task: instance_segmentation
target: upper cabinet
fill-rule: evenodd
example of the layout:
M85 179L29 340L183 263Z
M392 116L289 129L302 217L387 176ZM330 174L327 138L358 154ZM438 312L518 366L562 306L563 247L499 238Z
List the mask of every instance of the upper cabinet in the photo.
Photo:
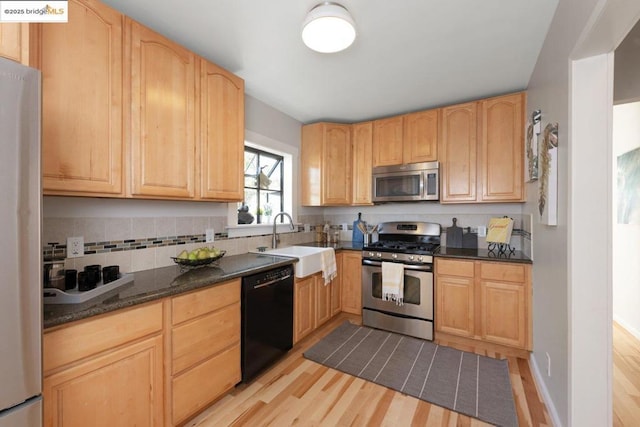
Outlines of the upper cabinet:
M239 201L243 195L244 110L244 81L96 0L69 0L69 22L64 24L0 24L0 55L24 61L28 52L30 65L42 71L43 120L42 124L43 190L45 195L60 195L194 200Z
M480 145L479 157L482 167L482 201L494 202L509 201L524 201L524 176L523 172L524 152L524 127L525 93L518 93L480 101Z
M231 73L209 62L202 60L200 78L200 130L201 134L200 153L200 182L201 198L218 200L239 201L243 199L244 149L244 81Z
M4 57L23 64L25 65L29 65L29 24L23 23L2 23L0 26L0 57Z
M523 151L524 113L525 93L516 93L469 103L442 108L442 133L439 152L441 188L441 203L523 202L524 198Z
M477 131L477 107L476 102L442 108L442 129L441 146L439 151L441 194L441 202L471 202L476 201Z
M435 161L438 160L437 152L439 129L439 110L429 110L404 115L403 150L403 163L414 163Z
M195 90L196 58L193 53L136 22L127 20L130 26L131 126L130 142L131 146L131 195L136 196L191 198L195 197L195 178L196 136L195 119L196 95Z
M433 161L438 160L437 153L439 110L428 110L374 121L373 140L373 167Z
M364 122L352 125L353 162L352 175L353 182L352 205L368 205L372 204L372 154L373 132L373 122Z
M350 125L330 123L317 123L303 126L302 130L301 153L301 189L303 206L314 206L347 205L351 203L351 156L352 152L351 139L351 129Z
M373 166L399 165L403 163L403 116L396 116L391 118L376 120L373 123Z
M123 15L94 0L69 0L69 21L64 24L34 24L32 36L34 40L33 66L42 71L42 161L44 194L92 195L119 196L123 195L122 175L123 171L123 53Z

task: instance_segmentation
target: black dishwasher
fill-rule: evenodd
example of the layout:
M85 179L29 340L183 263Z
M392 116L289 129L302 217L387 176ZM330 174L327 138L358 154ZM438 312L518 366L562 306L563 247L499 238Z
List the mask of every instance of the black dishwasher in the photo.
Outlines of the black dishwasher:
M242 382L247 382L292 348L293 342L293 310L294 288L294 272L292 264L244 277L242 281L242 321L241 354Z

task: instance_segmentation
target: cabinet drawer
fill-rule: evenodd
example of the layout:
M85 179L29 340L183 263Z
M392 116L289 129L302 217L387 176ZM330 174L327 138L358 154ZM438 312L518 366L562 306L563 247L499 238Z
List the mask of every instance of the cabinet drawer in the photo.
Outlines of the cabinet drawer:
M480 262L480 278L484 280L493 280L525 283L527 276L527 265L523 264L512 264L489 262Z
M222 394L233 387L241 380L240 367L240 348L238 344L173 379L172 385L173 395L172 407L173 411L173 426L181 423L205 407Z
M162 330L163 322L163 315L162 302L126 310L118 311L113 314L92 319L46 332L43 337L43 367L45 373L53 369L126 343L136 339Z
M172 338L172 352L173 362L172 369L173 375L211 356L232 344L240 341L240 304L236 303L192 321L185 323L173 329Z
M216 285L209 288L173 298L172 301L172 324L175 325L226 306L240 301L240 279L236 279L231 281Z
M474 261L466 261L446 259L437 258L436 261L435 273L439 275L461 276L464 277L474 277Z

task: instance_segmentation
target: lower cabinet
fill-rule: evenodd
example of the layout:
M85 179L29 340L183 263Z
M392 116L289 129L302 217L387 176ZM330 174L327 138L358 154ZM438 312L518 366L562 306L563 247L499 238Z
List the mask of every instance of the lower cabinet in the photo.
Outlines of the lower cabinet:
M44 427L100 426L109 427L118 425L155 426L183 424L241 381L240 352L240 278L193 292L46 330L43 337L43 365Z
M324 284L324 280L321 272L301 279L296 278L294 296L294 344L325 323L336 314L340 312L340 306L339 301L341 293L341 268L340 255L336 253L336 259L338 271L338 276L327 285Z
M43 335L43 367L44 427L60 426L69 427L129 425L144 426L158 426L163 424L163 315L162 303L161 302L91 319L48 331Z
M342 293L341 297L342 311L353 314L362 315L362 257L360 252L352 251L343 251L341 255L342 267Z
M171 317L172 321L171 338L171 394L170 401L172 425L177 425L187 420L205 408L217 398L235 386L241 379L240 354L240 278L209 288L174 297L171 301Z
M435 315L436 331L532 351L531 284L531 265L524 264L436 258L435 270L436 274L436 310Z

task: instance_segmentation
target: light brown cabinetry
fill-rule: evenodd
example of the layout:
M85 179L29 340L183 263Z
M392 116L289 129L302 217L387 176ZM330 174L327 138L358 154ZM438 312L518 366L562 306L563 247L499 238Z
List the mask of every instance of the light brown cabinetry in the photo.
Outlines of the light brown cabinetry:
M374 121L373 142L373 166L382 166L433 161L438 160L437 153L439 110L433 109Z
M135 196L190 198L195 197L195 151L196 147L195 122L195 84L196 58L194 54L186 49L134 21L127 20L130 32L131 122L131 194Z
M373 167L392 165L398 165L403 163L403 116L397 116L373 121Z
M523 172L524 152L524 125L525 93L519 93L510 95L492 98L480 101L480 151L479 158L481 166L482 196L482 201L489 202L512 201L524 201L524 176Z
M437 149L438 145L439 125L439 109L430 110L407 114L403 116L404 125L403 132L403 163L413 163L434 161L438 160Z
M372 169L373 161L372 157L373 131L373 122L363 122L352 125L353 157L352 180L353 180L352 205L368 205L372 204Z
M0 26L0 57L7 58L25 65L29 65L29 24L23 23L2 23Z
M171 337L171 395L170 402L172 425L180 424L203 409L218 397L236 385L241 380L240 355L240 280L236 279L210 288L175 297L171 301L172 322Z
M123 196L123 190L123 56L123 15L97 1L91 0L69 0L69 22L64 24L33 24L32 37L34 42L33 65L42 71L42 150L43 192L49 194Z
M43 367L44 425L48 427L59 426L101 426L124 425L154 426L163 424L163 339L162 335L163 319L162 302L111 314L46 331L43 337Z
M231 73L205 60L201 60L200 81L200 146L200 198L207 199L233 201L241 201L244 196L244 81Z
M525 93L517 93L443 108L442 113L442 135L439 151L441 190L441 203L524 202L523 149L524 109Z
M322 122L303 126L302 130L301 153L301 179L302 205L309 206L349 205L351 201L351 158L352 153L351 140L351 129L349 125Z
M341 311L341 275L343 274L341 258L341 254L336 254L337 276L329 283L325 285L323 276L321 272L302 278L296 278L294 288L294 344L322 325L335 315Z
M532 350L531 315L531 292L530 265L527 264L436 258L436 331L526 350Z
M362 315L362 257L359 252L351 251L343 251L341 255L342 259L342 311L358 315Z

